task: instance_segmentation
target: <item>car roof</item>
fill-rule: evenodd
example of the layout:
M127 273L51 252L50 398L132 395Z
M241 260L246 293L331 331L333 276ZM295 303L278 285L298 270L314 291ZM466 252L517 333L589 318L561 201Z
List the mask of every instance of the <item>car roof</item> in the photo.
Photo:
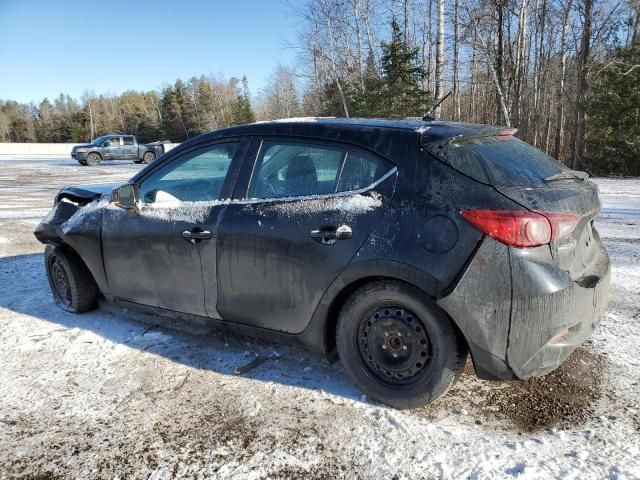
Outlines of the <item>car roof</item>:
M327 117L300 117L265 121L225 128L205 134L203 139L212 139L228 136L251 135L281 135L304 136L334 140L340 140L371 147L371 134L381 134L386 136L396 134L415 136L423 144L440 141L452 137L496 134L502 127L456 122L414 119L341 118Z
M402 149L406 152L410 145L415 145L416 151L423 146L432 143L440 143L453 137L495 135L505 128L478 124L416 119L340 118L330 117L301 117L266 121L262 121L215 130L198 136L181 143L177 148L170 151L169 156L178 155L190 148L209 141L245 136L273 136L309 138L346 143L372 151L396 163L398 159L398 150ZM147 169L143 169L131 179L137 181Z

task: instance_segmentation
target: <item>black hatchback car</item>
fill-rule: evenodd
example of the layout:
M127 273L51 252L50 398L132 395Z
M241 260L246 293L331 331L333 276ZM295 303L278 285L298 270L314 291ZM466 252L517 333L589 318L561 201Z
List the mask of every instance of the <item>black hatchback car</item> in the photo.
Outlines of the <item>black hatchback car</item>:
M51 287L58 304L77 313L94 308L100 295L120 305L183 318L244 333L297 343L341 361L350 379L370 397L398 408L419 407L443 395L460 375L469 351L478 377L486 379L524 379L545 374L560 365L575 347L588 338L607 307L610 281L609 257L592 223L601 207L597 187L580 172L573 172L514 136L515 130L450 122L334 119L317 118L257 123L212 132L187 141L145 168L124 185L90 185L62 188L53 208L34 233L46 246L45 261Z

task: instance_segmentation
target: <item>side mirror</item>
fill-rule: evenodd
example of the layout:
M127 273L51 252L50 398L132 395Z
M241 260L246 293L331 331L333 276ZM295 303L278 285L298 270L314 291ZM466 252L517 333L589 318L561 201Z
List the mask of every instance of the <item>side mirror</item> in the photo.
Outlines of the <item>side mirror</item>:
M112 144L111 143L110 141L106 141L103 143L103 147L108 147Z
M138 199L138 194L136 185L132 184L125 184L115 188L112 192L112 200L113 204L128 211L131 214L138 214L138 209L137 203Z

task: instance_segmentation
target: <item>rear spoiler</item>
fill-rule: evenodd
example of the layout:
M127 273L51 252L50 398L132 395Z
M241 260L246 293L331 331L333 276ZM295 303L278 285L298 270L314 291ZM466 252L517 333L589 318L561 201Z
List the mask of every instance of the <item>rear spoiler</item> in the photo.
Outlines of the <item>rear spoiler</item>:
M439 148L443 148L455 141L465 141L479 138L495 136L512 136L516 134L518 130L516 128L499 126L483 126L472 129L469 129L469 132L464 132L445 137L444 136L434 141L425 142L426 132L420 137L420 145L432 151Z

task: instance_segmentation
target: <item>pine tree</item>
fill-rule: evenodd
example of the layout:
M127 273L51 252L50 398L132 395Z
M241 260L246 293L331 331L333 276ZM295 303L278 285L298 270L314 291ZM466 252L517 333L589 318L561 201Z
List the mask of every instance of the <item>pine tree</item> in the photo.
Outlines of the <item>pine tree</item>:
M235 125L250 123L255 122L255 116L251 106L250 97L248 86L248 82L246 76L243 76L241 83L242 87L238 89L238 93L234 104L232 108L232 116L230 124Z
M419 62L419 48L407 45L403 34L397 21L394 16L391 23L392 34L390 43L382 42L382 87L379 102L381 115L388 117L396 117L419 116L425 111L427 96L421 85L426 74Z
M354 116L367 118L376 117L383 117L385 114L381 101L383 93L384 83L376 70L372 52L369 52L365 65L363 76L363 86L362 90L354 89L353 100L354 104L352 108Z
M585 167L595 174L603 174L640 175L640 66L640 40L626 48L619 50L615 56L593 81L592 91L587 111L589 115L588 124L587 151Z

